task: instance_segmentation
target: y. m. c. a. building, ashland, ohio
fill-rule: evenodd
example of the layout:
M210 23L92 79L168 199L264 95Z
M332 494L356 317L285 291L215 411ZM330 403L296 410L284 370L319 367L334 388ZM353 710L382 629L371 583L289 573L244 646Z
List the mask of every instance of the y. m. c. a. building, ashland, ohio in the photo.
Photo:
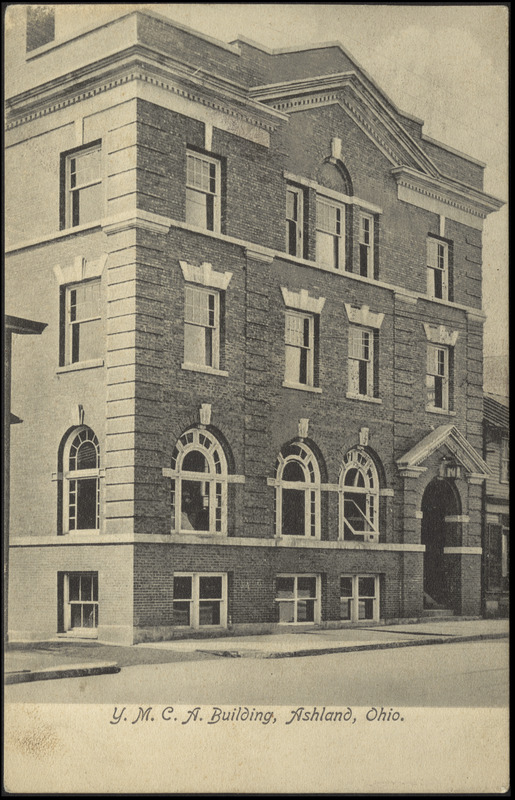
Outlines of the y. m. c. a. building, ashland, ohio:
M265 632L304 626L334 627L433 614L478 615L481 607L482 494L488 468L482 457L482 377L481 244L483 220L502 203L482 190L484 164L424 135L422 121L399 109L338 42L273 51L244 37L227 45L146 10L96 9L109 17L80 30L59 22L63 7L12 6L7 83L7 312L47 324L39 337L17 337L12 362L13 410L24 421L11 429L9 632L13 640L82 635L122 643L226 632Z

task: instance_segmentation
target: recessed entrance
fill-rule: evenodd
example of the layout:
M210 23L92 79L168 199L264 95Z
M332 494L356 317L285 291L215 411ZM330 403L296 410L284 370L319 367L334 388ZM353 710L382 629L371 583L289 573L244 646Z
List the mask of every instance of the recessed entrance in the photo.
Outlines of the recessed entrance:
M424 607L448 607L450 603L444 557L444 548L446 544L446 532L447 524L444 518L461 513L459 499L452 485L446 479L434 479L427 487L424 493L421 506L422 514L421 542L426 548L424 556Z

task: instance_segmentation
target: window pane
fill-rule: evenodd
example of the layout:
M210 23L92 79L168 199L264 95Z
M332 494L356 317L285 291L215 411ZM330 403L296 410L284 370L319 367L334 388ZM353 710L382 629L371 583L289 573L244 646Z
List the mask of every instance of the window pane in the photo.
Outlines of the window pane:
M182 480L182 487L181 510L181 530L190 530L209 531L209 483L202 481L196 481Z
M304 490L288 489L282 489L282 535L305 535L305 494Z
M314 615L315 601L311 600L299 600L297 603L297 622L314 622Z
M340 597L352 597L353 592L352 589L352 585L353 581L352 577L341 577L340 582Z
M282 478L285 481L290 481L294 482L296 481L305 483L306 477L303 469L301 465L296 461L289 461L285 466L283 471Z
M351 600L347 599L343 599L340 603L340 620L351 620Z
M72 604L70 609L71 613L71 628L82 628L82 604Z
M294 602L285 602L283 601L278 604L279 606L279 622L284 623L292 623L295 621L294 616L295 605Z
M186 191L186 222L192 225L202 228L207 229L208 225L208 218L207 195L188 188Z
M82 575L80 579L80 585L81 583L80 592L80 599L84 601L92 599L92 580L90 575Z
M359 597L375 597L375 577L359 577Z
M103 338L102 333L101 320L98 319L74 325L73 331L78 340L74 344L73 362L89 360L97 358L102 355Z
M76 470L91 469L97 469L97 449L95 445L92 441L83 441L78 449L76 459Z
M192 593L192 578L189 576L175 576L173 584L173 594L174 598L179 599L191 599Z
M360 264L360 275L366 277L368 276L369 256L369 246L362 243L359 248Z
M74 215L75 219L74 224L83 224L100 219L102 215L102 185L99 183L76 191L73 196L76 203L78 203L78 209L74 208Z
M69 597L70 601L76 600L80 600L80 576L76 574L71 574L69 577Z
M186 323L184 327L184 362L193 364L207 366L206 361L206 328L196 325L191 325Z
M222 578L219 576L201 576L199 579L199 598L208 598L212 599L217 598L222 599Z
M316 597L316 577L298 577L297 582L297 596L305 598L307 597L312 598Z
M220 625L220 602L216 601L203 601L199 603L199 626L214 625Z
M300 383L300 379L301 349L298 347L293 347L286 344L285 351L285 380L291 382Z
M96 627L95 610L96 607L92 604L83 604L83 628L92 628Z
M374 601L370 599L365 600L359 600L358 607L358 616L359 620L373 619L373 611Z
M276 584L277 598L287 598L293 596L294 592L294 577L278 577Z
M186 626L190 626L190 602L173 602L173 613L174 623L177 625Z
M182 463L182 469L188 471L206 473L209 471L207 460L203 454L197 450L193 450L186 454Z
M316 259L319 264L333 268L337 268L338 266L337 253L334 236L317 230L316 239Z
M77 529L97 529L97 478L83 479L76 481L77 491Z

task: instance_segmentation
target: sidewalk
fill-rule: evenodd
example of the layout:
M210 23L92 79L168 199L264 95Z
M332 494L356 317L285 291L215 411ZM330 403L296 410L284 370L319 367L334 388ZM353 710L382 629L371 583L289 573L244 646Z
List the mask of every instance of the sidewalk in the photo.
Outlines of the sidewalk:
M252 658L278 658L434 644L445 644L475 640L508 638L509 620L457 619L444 621L427 620L423 622L323 630L307 630L267 635L231 636L209 639L187 639L148 643L132 646L114 646L91 641L54 640L47 642L25 643L10 643L7 647L4 660L5 683L10 683L119 672L124 666L163 663L221 657Z

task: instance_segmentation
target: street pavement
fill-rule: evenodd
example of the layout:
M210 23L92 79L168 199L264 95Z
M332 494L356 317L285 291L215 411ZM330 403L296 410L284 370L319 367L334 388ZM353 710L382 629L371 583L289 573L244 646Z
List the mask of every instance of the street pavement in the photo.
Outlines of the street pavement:
M196 638L147 643L134 646L117 646L88 641L57 640L48 642L8 644L5 654L4 667L5 683L13 683L102 674L131 666L211 659L221 657L267 659L308 656L346 652L443 644L504 638L508 636L508 620L457 619L442 621L431 619L423 622L320 630L306 630L268 635L240 636L228 636L206 639Z

